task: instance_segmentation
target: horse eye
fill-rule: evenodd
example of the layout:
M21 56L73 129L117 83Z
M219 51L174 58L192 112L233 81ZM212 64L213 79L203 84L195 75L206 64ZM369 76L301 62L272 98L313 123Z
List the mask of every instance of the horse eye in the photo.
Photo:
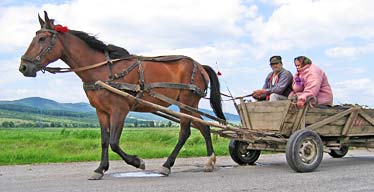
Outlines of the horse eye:
M41 42L41 43L45 41L47 37L44 36L39 38L39 42Z

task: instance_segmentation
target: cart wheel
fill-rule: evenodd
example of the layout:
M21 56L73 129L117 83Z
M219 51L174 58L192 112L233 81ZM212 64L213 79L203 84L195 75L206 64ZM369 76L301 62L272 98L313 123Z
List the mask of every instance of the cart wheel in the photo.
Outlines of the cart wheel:
M286 158L289 166L297 172L310 172L314 170L318 167L321 162L323 155L323 144L321 139L318 134L310 130L302 129L292 134L287 143L286 150Z
M345 156L348 152L348 148L350 147L347 146L343 146L338 150L331 150L329 153L329 155L333 157L334 158L341 158Z
M247 149L248 143L241 141L235 140L231 140L229 144L229 152L232 159L234 161L240 165L248 165L246 164L252 165L257 161L260 155L261 151L259 150L255 150Z

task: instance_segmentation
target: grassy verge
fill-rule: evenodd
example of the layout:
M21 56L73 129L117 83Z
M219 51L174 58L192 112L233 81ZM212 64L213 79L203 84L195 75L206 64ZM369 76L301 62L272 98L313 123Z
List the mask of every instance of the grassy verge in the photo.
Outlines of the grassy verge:
M0 165L26 164L33 163L62 162L87 161L93 161L100 160L101 152L100 130L98 128L94 129L62 129L58 128L48 129L36 129L32 128L22 129L0 129ZM126 153L136 155L142 158L159 158L166 157L170 154L177 142L179 129L175 128L152 129L150 128L125 128L123 131L120 144L122 148ZM206 149L205 142L199 131L192 129L192 134L182 149L178 157L187 157L206 156ZM228 144L229 140L213 135L212 138L216 154L221 155L228 155ZM118 155L110 151L110 160L121 159Z

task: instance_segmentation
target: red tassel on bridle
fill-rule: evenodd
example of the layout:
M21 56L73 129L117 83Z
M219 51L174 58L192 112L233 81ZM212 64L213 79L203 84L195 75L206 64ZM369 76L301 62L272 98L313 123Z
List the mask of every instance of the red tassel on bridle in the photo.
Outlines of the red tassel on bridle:
M58 25L57 24L54 28L54 30L56 30L58 32L68 32L69 30L66 26Z
M218 62L216 62L217 70L217 76L222 76L222 73L219 71Z

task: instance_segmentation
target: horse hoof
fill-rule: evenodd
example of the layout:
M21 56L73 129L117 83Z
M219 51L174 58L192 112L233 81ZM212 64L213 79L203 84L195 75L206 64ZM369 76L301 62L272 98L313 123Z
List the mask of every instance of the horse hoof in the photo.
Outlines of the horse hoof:
M216 163L216 157L214 153L208 158L208 162L204 165L204 172L213 172L214 168L214 166Z
M164 167L162 167L160 171L160 175L161 174L165 176L168 176L169 175L171 171L170 172L170 168Z
M214 166L212 165L205 165L204 168L204 172L213 172L214 170Z
M105 175L101 173L94 172L94 174L89 177L88 180L98 180L103 179L101 178Z
M145 162L144 161L140 159L140 164L138 168L144 170L145 170Z

